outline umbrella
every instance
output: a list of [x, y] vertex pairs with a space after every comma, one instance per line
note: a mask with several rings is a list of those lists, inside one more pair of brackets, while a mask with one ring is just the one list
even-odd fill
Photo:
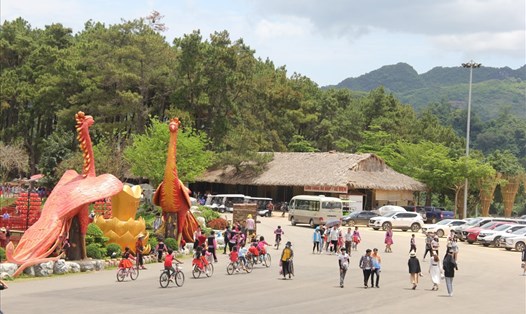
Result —
[[331, 227], [335, 226], [336, 225], [340, 225], [341, 223], [342, 222], [338, 219], [332, 218], [334, 219], [329, 219], [325, 224], [325, 226], [330, 228]]

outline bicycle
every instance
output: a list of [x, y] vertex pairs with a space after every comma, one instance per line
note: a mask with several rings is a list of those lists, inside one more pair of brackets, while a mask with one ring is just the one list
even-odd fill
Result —
[[261, 264], [268, 268], [269, 267], [271, 266], [271, 257], [269, 253], [264, 254], [260, 254], [257, 258], [251, 253], [248, 253], [247, 256], [247, 261], [255, 265], [257, 264]]
[[135, 280], [138, 278], [139, 274], [139, 270], [134, 267], [129, 267], [131, 268], [119, 268], [116, 275], [118, 283], [124, 281], [125, 278], [129, 276], [132, 279], [130, 280]]
[[185, 279], [184, 273], [182, 271], [182, 267], [178, 266], [181, 264], [177, 263], [176, 262], [175, 268], [175, 272], [173, 272], [171, 276], [169, 274], [170, 270], [162, 270], [162, 272], [160, 276], [159, 281], [161, 287], [164, 288], [168, 287], [169, 283], [174, 279], [175, 283], [178, 287], [182, 287], [184, 283]]
[[251, 273], [253, 268], [253, 263], [247, 261], [246, 265], [241, 265], [243, 264], [239, 262], [241, 261], [237, 261], [235, 262], [231, 262], [227, 267], [227, 273], [228, 275], [232, 275], [234, 272], [238, 272], [241, 270], [243, 270], [247, 272], [247, 273]]
[[192, 276], [196, 279], [198, 279], [201, 275], [201, 273], [203, 273], [207, 276], [205, 277], [210, 277], [213, 275], [214, 269], [213, 265], [214, 264], [208, 263], [201, 268], [195, 261], [195, 258], [194, 261], [192, 263], [193, 268], [192, 269]]
[[276, 235], [276, 242], [275, 244], [276, 250], [279, 250], [279, 246], [281, 241], [281, 235], [277, 236], [279, 235]]

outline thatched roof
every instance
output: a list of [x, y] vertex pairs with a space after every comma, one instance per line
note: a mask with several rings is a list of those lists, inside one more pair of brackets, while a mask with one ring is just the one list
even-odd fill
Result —
[[313, 185], [346, 186], [350, 189], [406, 190], [415, 191], [422, 191], [426, 189], [425, 185], [408, 176], [399, 173], [388, 167], [382, 159], [373, 154], [354, 154], [325, 152], [323, 153], [274, 153], [274, 158], [266, 166], [264, 171], [257, 176], [252, 175], [236, 174], [233, 167], [209, 171], [195, 181], [200, 182], [250, 185], [263, 186], [300, 186]]

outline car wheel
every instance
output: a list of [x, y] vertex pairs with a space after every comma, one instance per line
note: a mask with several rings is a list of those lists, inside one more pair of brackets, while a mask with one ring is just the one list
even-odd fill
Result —
[[411, 231], [414, 232], [418, 232], [418, 229], [419, 231], [421, 227], [420, 226], [418, 223], [413, 223], [411, 226]]
[[473, 244], [474, 242], [475, 241], [468, 240], [466, 241], [470, 244]]
[[297, 223], [294, 217], [291, 217], [291, 225], [294, 226], [297, 224]]
[[403, 232], [407, 232], [409, 230], [407, 229], [402, 229]]
[[376, 231], [380, 229], [378, 228], [373, 228], [373, 230], [377, 230]]
[[505, 249], [508, 251], [511, 251], [511, 248], [506, 247]]
[[496, 237], [493, 242], [494, 247], [500, 247], [500, 237]]
[[385, 222], [382, 224], [382, 228], [384, 231], [391, 227], [391, 223], [387, 222]]
[[270, 211], [265, 214], [266, 217], [270, 217], [271, 216], [271, 212]]
[[523, 242], [517, 242], [515, 246], [515, 249], [520, 252], [522, 252], [523, 251], [525, 247], [525, 243]]
[[313, 219], [310, 219], [309, 224], [309, 225], [311, 228], [315, 228], [315, 225]]
[[484, 248], [485, 247], [488, 247], [490, 245], [487, 243], [483, 243]]
[[349, 226], [354, 227], [356, 223], [354, 220], [350, 220], [347, 224]]
[[225, 213], [226, 210], [223, 208], [222, 208], [218, 210], [222, 213]]
[[440, 229], [436, 231], [436, 233], [438, 237], [443, 237], [444, 235], [444, 231]]

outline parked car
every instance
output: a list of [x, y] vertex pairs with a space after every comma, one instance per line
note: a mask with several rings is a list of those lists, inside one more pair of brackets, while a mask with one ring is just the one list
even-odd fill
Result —
[[468, 234], [467, 229], [474, 227], [479, 227], [489, 222], [494, 221], [498, 221], [509, 222], [510, 220], [506, 218], [484, 217], [478, 217], [461, 226], [455, 229], [454, 230], [459, 240], [464, 241], [466, 240]]
[[525, 234], [521, 236], [510, 237], [506, 238], [506, 239], [503, 246], [506, 250], [510, 250], [514, 249], [517, 251], [521, 252], [525, 249], [526, 245], [526, 234]]
[[466, 239], [466, 240], [469, 244], [473, 244], [476, 241], [479, 234], [482, 230], [492, 230], [501, 225], [505, 224], [509, 224], [509, 222], [495, 221], [491, 221], [479, 227], [473, 227], [463, 232], [467, 232]]
[[500, 246], [500, 239], [503, 235], [510, 234], [516, 230], [525, 229], [526, 231], [526, 225], [514, 224], [505, 224], [497, 227], [493, 230], [485, 230], [480, 232], [477, 238], [477, 242], [482, 244], [482, 245], [487, 247], [491, 245], [498, 247]]
[[[510, 250], [515, 247], [516, 242], [508, 241], [510, 239], [518, 237], [526, 237], [526, 229], [520, 229], [511, 233], [501, 236], [500, 241], [500, 247], [504, 247], [506, 250]], [[510, 243], [509, 247], [505, 244]]]
[[434, 224], [443, 219], [453, 219], [454, 217], [454, 212], [452, 211], [447, 211], [443, 208], [431, 206], [424, 206], [426, 220], [424, 221]]
[[426, 220], [426, 212], [424, 208], [424, 206], [413, 205], [410, 205], [406, 206], [400, 206], [403, 207], [406, 211], [411, 212], [415, 212], [419, 213], [422, 217], [425, 222]]
[[351, 226], [360, 225], [367, 225], [370, 219], [378, 216], [377, 214], [371, 211], [357, 211], [343, 217], [342, 220], [343, 225]]
[[406, 211], [403, 207], [394, 205], [386, 205], [381, 207], [377, 210], [379, 215], [384, 215], [388, 213], [395, 212], [406, 212]]
[[248, 204], [256, 204], [257, 208], [258, 215], [261, 216], [270, 217], [272, 214], [271, 210], [268, 209], [268, 204], [272, 202], [272, 198], [254, 197], [247, 197], [246, 200]]
[[233, 204], [242, 203], [240, 204], [246, 203], [247, 196], [240, 194], [219, 194], [215, 195], [208, 195], [206, 202], [204, 206], [223, 213], [227, 211], [229, 212], [233, 212]]
[[438, 236], [438, 237], [442, 237], [450, 234], [451, 228], [458, 226], [460, 226], [466, 224], [466, 220], [454, 219], [444, 219], [435, 224], [430, 224], [426, 225], [421, 229], [424, 234], [428, 232], [432, 232]]
[[405, 212], [391, 212], [379, 217], [374, 217], [369, 220], [369, 226], [378, 231], [381, 227], [384, 231], [389, 227], [396, 229], [400, 229], [403, 231], [412, 230], [410, 231], [416, 232], [421, 229], [424, 225], [423, 218], [417, 213], [409, 212], [403, 211]]

